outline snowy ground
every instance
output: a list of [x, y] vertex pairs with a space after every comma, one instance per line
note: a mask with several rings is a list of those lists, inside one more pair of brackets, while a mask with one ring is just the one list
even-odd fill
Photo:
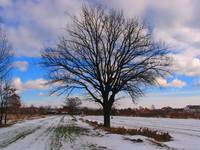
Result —
[[[9, 127], [5, 128], [0, 128], [0, 149], [3, 150], [72, 150], [116, 150], [145, 150], [168, 149], [177, 149], [196, 150], [200, 149], [200, 120], [189, 120], [167, 119], [144, 118], [122, 117], [115, 117], [112, 120], [112, 124], [116, 126], [125, 126], [130, 128], [135, 127], [149, 127], [166, 131], [169, 131], [174, 138], [174, 141], [162, 143], [156, 143], [151, 139], [141, 136], [126, 136], [114, 134], [108, 134], [103, 131], [95, 129], [87, 124], [79, 120], [75, 121], [69, 116], [49, 116], [49, 117], [21, 122]], [[102, 117], [92, 116], [86, 116], [85, 118], [93, 120], [102, 121]], [[133, 139], [140, 139], [144, 142], [137, 142]]]
[[[127, 128], [136, 128], [145, 127], [158, 130], [165, 131], [169, 132], [172, 137], [173, 137], [173, 141], [163, 143], [165, 144], [171, 148], [177, 149], [194, 150], [200, 150], [200, 120], [190, 119], [178, 119], [158, 118], [154, 118], [134, 117], [124, 117], [114, 116], [114, 117], [111, 121], [112, 126], [123, 126]], [[85, 118], [90, 120], [94, 120], [100, 122], [104, 119], [100, 116], [86, 116]]]

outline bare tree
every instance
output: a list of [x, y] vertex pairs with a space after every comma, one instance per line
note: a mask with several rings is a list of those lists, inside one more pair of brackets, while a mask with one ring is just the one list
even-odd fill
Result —
[[4, 84], [3, 82], [3, 88], [1, 90], [1, 107], [0, 120], [0, 124], [2, 124], [4, 120], [4, 124], [8, 123], [7, 122], [7, 118], [8, 110], [9, 100], [14, 93], [15, 95], [15, 91], [17, 91], [13, 88], [11, 86], [9, 82], [5, 82]]
[[4, 100], [5, 102], [4, 97], [3, 93], [4, 95], [3, 88], [3, 83], [1, 79], [0, 82], [0, 126], [3, 122], [4, 113], [5, 111], [4, 112], [5, 106], [4, 108], [5, 105], [3, 104], [5, 104]]
[[70, 98], [66, 98], [65, 105], [67, 108], [69, 114], [73, 116], [74, 115], [78, 113], [79, 106], [82, 104], [81, 100], [77, 97], [72, 97]]
[[4, 32], [0, 26], [0, 124], [2, 124], [3, 119], [5, 111], [6, 111], [6, 103], [5, 94], [5, 89], [7, 85], [8, 78], [8, 74], [11, 68], [12, 64], [11, 59], [13, 55], [12, 53], [11, 46], [7, 38], [5, 33]]
[[9, 42], [5, 33], [1, 27], [0, 28], [0, 79], [4, 79], [6, 75], [7, 75], [11, 68], [11, 59], [13, 55], [11, 48], [11, 44]]
[[14, 88], [10, 88], [10, 93], [7, 99], [8, 102], [7, 103], [8, 112], [12, 114], [19, 115], [21, 104], [22, 106], [21, 102], [21, 99], [19, 95], [16, 93], [16, 89]]
[[167, 67], [169, 66], [168, 52], [163, 45], [154, 41], [151, 34], [145, 24], [140, 22], [136, 19], [132, 18], [126, 18], [121, 11], [111, 10], [106, 10], [100, 7], [95, 8], [84, 6], [79, 17], [73, 17], [71, 26], [65, 29], [67, 34], [60, 41], [56, 48], [46, 48], [42, 54], [44, 66], [49, 69], [49, 76], [52, 83], [59, 83], [57, 87], [53, 89], [53, 92], [70, 92], [74, 89], [84, 89], [92, 97], [94, 101], [102, 105], [104, 114], [104, 126], [110, 127], [110, 114], [111, 108], [116, 98], [116, 95], [120, 92], [124, 92], [130, 95], [133, 101], [139, 96], [143, 95], [143, 89], [148, 85], [155, 85], [157, 77], [165, 76], [168, 71]]

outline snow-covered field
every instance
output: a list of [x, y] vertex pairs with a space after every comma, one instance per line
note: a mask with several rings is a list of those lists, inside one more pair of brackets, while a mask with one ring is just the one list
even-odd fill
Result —
[[[180, 119], [143, 118], [133, 117], [115, 117], [111, 120], [113, 126], [124, 126], [128, 128], [147, 127], [155, 129], [159, 129], [163, 131], [169, 131], [173, 137], [173, 141], [157, 144], [150, 139], [142, 136], [128, 136], [113, 134], [108, 134], [103, 131], [95, 129], [87, 124], [79, 120], [75, 121], [69, 116], [49, 116], [49, 117], [21, 122], [9, 127], [5, 128], [0, 128], [0, 149], [3, 150], [68, 150], [72, 149], [79, 150], [143, 150], [169, 149], [173, 149], [200, 150], [200, 121], [190, 119], [186, 120]], [[103, 121], [101, 116], [86, 116], [85, 119], [97, 120], [99, 122]], [[144, 142], [137, 142], [133, 139], [140, 139]]]
[[[169, 132], [172, 137], [173, 137], [173, 141], [163, 143], [165, 144], [171, 148], [177, 149], [194, 150], [200, 150], [200, 120], [190, 119], [178, 119], [158, 118], [154, 118], [134, 117], [124, 117], [114, 116], [114, 117], [111, 121], [112, 126], [123, 126], [127, 128], [136, 128], [145, 127], [158, 130]], [[97, 121], [102, 123], [104, 119], [100, 116], [86, 116], [85, 118], [90, 120]]]

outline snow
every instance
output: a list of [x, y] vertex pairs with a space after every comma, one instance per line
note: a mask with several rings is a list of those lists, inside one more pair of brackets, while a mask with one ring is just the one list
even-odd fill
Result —
[[[172, 141], [163, 143], [170, 147], [176, 149], [196, 150], [200, 150], [200, 120], [192, 119], [180, 119], [160, 118], [155, 118], [135, 117], [128, 117], [114, 116], [111, 120], [111, 125], [114, 126], [122, 126], [128, 128], [136, 128], [145, 127], [166, 132], [169, 132], [173, 139]], [[86, 116], [85, 119], [93, 120], [94, 121], [103, 122], [103, 117], [101, 116]]]
[[[0, 129], [0, 149], [4, 150], [27, 150], [25, 149], [34, 150], [42, 150], [46, 149], [46, 146], [48, 142], [49, 133], [53, 126], [59, 121], [60, 117], [49, 117], [47, 118], [39, 119], [18, 123], [10, 127]], [[16, 139], [17, 136], [20, 135], [24, 134], [25, 132], [25, 137], [23, 137], [17, 140]], [[10, 145], [3, 147], [1, 146], [5, 143], [7, 143]]]
[[[44, 118], [24, 121], [16, 124], [9, 127], [4, 128], [0, 128], [0, 150], [69, 150], [73, 149], [78, 150], [91, 150], [95, 149], [102, 150], [133, 150], [131, 149], [138, 150], [176, 149], [180, 150], [182, 149], [189, 150], [199, 150], [200, 144], [200, 120], [186, 119], [175, 119], [153, 118], [129, 117], [115, 117], [111, 120], [112, 126], [124, 126], [128, 128], [133, 128], [146, 127], [154, 129], [158, 129], [162, 131], [168, 131], [173, 137], [173, 141], [162, 143], [158, 143], [163, 145], [162, 147], [156, 144], [152, 139], [142, 136], [137, 135], [133, 136], [114, 134], [109, 134], [99, 129], [95, 129], [86, 123], [79, 120], [75, 121], [71, 117], [66, 115], [67, 116], [51, 116]], [[62, 135], [63, 130], [56, 135], [55, 130], [61, 127], [68, 127], [71, 126], [75, 126], [79, 128], [85, 132], [81, 132], [73, 133], [71, 135], [72, 140], [68, 139]], [[102, 122], [103, 118], [102, 116], [85, 116], [84, 119], [97, 120], [95, 121]], [[136, 142], [134, 141], [140, 139], [144, 142]], [[79, 115], [75, 118], [81, 118]]]

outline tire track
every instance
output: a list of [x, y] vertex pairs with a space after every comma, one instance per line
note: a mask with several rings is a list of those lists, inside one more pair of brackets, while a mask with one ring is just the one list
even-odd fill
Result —
[[29, 122], [24, 125], [22, 124], [24, 123], [21, 123], [15, 126], [11, 127], [11, 129], [0, 134], [0, 148], [4, 148], [21, 139], [23, 139], [27, 136], [34, 133], [35, 132], [40, 129], [41, 129], [42, 126], [47, 123], [49, 119], [44, 118], [44, 119], [40, 120], [42, 119], [37, 120], [34, 122], [30, 121], [30, 124]]

